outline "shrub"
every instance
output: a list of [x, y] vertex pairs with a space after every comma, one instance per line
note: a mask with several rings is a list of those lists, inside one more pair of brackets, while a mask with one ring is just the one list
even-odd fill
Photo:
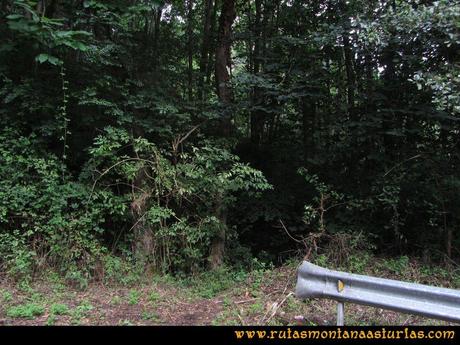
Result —
[[[130, 207], [134, 225], [132, 229], [136, 259], [161, 271], [186, 272], [197, 271], [206, 265], [212, 238], [226, 225], [221, 215], [223, 209], [235, 202], [235, 193], [239, 191], [254, 195], [263, 190], [270, 188], [262, 173], [240, 162], [238, 158], [226, 150], [211, 145], [207, 142], [183, 152], [170, 151], [162, 149], [145, 139], [133, 139], [123, 130], [108, 127], [103, 135], [98, 136], [90, 152], [93, 158], [88, 164], [88, 169], [101, 171], [95, 182], [99, 185], [117, 185], [121, 191], [125, 190], [125, 197], [130, 199]], [[119, 154], [119, 149], [130, 144], [137, 157]]]
[[40, 267], [50, 265], [60, 269], [73, 279], [79, 274], [83, 276], [90, 275], [98, 259], [105, 250], [100, 240], [104, 231], [103, 225], [107, 218], [123, 214], [126, 207], [111, 191], [100, 190], [93, 193], [91, 200], [87, 199], [91, 192], [90, 187], [82, 182], [72, 180], [66, 168], [58, 158], [50, 153], [39, 150], [39, 139], [33, 135], [27, 137], [19, 135], [15, 130], [7, 128], [0, 131], [0, 264], [4, 270], [16, 277], [29, 276]]

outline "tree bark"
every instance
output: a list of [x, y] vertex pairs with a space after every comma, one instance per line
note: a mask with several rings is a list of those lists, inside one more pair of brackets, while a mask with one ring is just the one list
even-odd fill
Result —
[[[261, 4], [261, 0], [255, 0], [255, 10], [254, 35], [254, 49], [253, 72], [255, 75], [259, 74], [261, 66], [262, 43], [262, 34], [261, 19], [262, 13]], [[250, 122], [251, 126], [251, 142], [255, 147], [259, 146], [262, 140], [263, 124], [263, 112], [259, 109], [255, 109], [251, 111], [251, 118]], [[252, 101], [253, 106], [259, 106], [261, 102], [260, 96], [260, 90], [256, 85], [253, 90]]]
[[[143, 168], [138, 171], [133, 183], [132, 190], [132, 200], [130, 205], [130, 209], [134, 224], [132, 229], [134, 234], [133, 251], [137, 260], [143, 264], [147, 264], [153, 252], [154, 243], [153, 232], [151, 228], [144, 220], [144, 215], [149, 206], [148, 204], [150, 196], [148, 193], [142, 191], [146, 189], [144, 187], [147, 177], [146, 171]], [[133, 124], [133, 137], [145, 137], [144, 129], [136, 124]], [[133, 157], [137, 157], [137, 153], [133, 151]]]
[[355, 102], [355, 77], [353, 67], [353, 53], [349, 39], [348, 32], [344, 32], [343, 36], [344, 52], [344, 57], [345, 67], [347, 79], [347, 92], [348, 110], [349, 116], [351, 120], [355, 120], [354, 118]]
[[215, 73], [217, 88], [217, 94], [221, 102], [225, 104], [233, 102], [233, 94], [232, 89], [229, 84], [230, 79], [231, 59], [231, 38], [232, 40], [231, 28], [236, 17], [235, 6], [235, 0], [224, 0], [222, 6], [222, 11], [219, 19], [218, 42], [217, 40], [216, 59]]
[[214, 0], [206, 0], [205, 6], [205, 10], [203, 24], [203, 39], [201, 47], [200, 68], [200, 72], [198, 84], [198, 99], [203, 102], [204, 89], [205, 79], [207, 74], [209, 61], [210, 47], [210, 40], [211, 26], [212, 16], [214, 5]]
[[157, 73], [159, 65], [159, 43], [160, 29], [160, 25], [162, 13], [162, 9], [163, 8], [159, 7], [156, 10], [155, 20], [154, 27], [154, 39], [153, 44], [154, 54], [153, 69], [155, 73]]
[[[231, 125], [230, 114], [226, 111], [233, 101], [233, 93], [230, 85], [231, 51], [231, 45], [232, 37], [231, 28], [236, 17], [235, 4], [235, 0], [224, 0], [222, 4], [222, 8], [219, 20], [219, 26], [216, 53], [216, 65], [215, 69], [216, 87], [217, 94], [224, 110], [220, 126], [221, 135], [225, 137], [229, 137], [231, 132]], [[210, 268], [215, 269], [221, 266], [223, 262], [225, 246], [226, 226], [226, 218], [227, 210], [224, 201], [224, 194], [218, 197], [216, 208], [217, 217], [220, 221], [221, 225], [216, 235], [212, 240], [209, 260]]]
[[350, 40], [350, 33], [351, 25], [348, 13], [347, 12], [347, 7], [346, 2], [343, 0], [339, 4], [339, 10], [341, 15], [345, 21], [343, 25], [342, 34], [343, 51], [345, 68], [346, 75], [347, 81], [347, 110], [350, 120], [354, 120], [355, 104], [355, 90], [356, 86], [354, 68], [354, 54]]
[[187, 25], [188, 47], [188, 99], [191, 103], [193, 99], [193, 48], [192, 44], [193, 40], [192, 33], [193, 35], [193, 19], [192, 15], [193, 5], [193, 0], [187, 0], [187, 11], [188, 21]]
[[304, 164], [308, 164], [308, 158], [314, 158], [315, 154], [314, 150], [315, 146], [314, 139], [313, 135], [315, 131], [316, 115], [316, 105], [314, 101], [311, 97], [304, 97], [301, 99], [302, 119], [303, 149], [304, 157], [303, 155]]
[[211, 77], [212, 79], [215, 63], [216, 38], [217, 14], [217, 7], [221, 0], [215, 0], [214, 4], [211, 18], [210, 37], [209, 54], [208, 63], [206, 67], [206, 83], [211, 86]]

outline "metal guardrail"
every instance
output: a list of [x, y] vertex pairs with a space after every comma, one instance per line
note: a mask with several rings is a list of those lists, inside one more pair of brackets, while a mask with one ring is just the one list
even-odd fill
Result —
[[296, 296], [301, 299], [314, 298], [325, 298], [337, 300], [337, 326], [344, 326], [344, 302], [367, 305], [379, 308], [392, 310], [404, 313], [420, 315], [427, 317], [451, 322], [460, 323], [460, 290], [443, 288], [360, 275], [326, 269], [304, 261], [298, 270], [298, 277], [296, 289]]

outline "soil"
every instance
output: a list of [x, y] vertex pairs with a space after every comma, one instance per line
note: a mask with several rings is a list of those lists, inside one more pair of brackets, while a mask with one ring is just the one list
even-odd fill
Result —
[[[201, 297], [199, 293], [191, 287], [175, 286], [174, 282], [155, 282], [126, 287], [114, 285], [92, 284], [83, 291], [60, 284], [45, 282], [36, 282], [26, 289], [20, 288], [16, 284], [2, 280], [0, 286], [0, 321], [0, 325], [335, 325], [336, 302], [329, 300], [300, 301], [294, 297], [295, 277], [295, 267], [283, 267], [265, 273], [262, 278], [249, 276], [245, 282], [236, 284], [210, 298]], [[447, 325], [444, 322], [378, 309], [356, 305], [345, 305], [345, 324], [350, 325]], [[31, 303], [44, 306], [44, 312], [38, 316], [20, 316], [11, 314], [11, 308], [18, 306], [26, 306]], [[66, 311], [60, 315], [53, 314], [53, 308], [56, 304], [68, 306]]]

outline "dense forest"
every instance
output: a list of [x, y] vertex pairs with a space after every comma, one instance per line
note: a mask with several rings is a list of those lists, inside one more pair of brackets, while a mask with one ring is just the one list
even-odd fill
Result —
[[256, 262], [280, 263], [298, 254], [307, 257], [331, 251], [329, 258], [339, 261], [352, 250], [365, 250], [381, 255], [413, 255], [429, 262], [458, 261], [460, 238], [460, 7], [455, 0], [106, 0], [1, 0], [0, 13], [0, 271], [13, 277], [32, 277], [50, 267], [71, 282], [95, 278], [117, 263], [126, 262], [155, 272], [188, 274], [225, 266], [249, 267]]

